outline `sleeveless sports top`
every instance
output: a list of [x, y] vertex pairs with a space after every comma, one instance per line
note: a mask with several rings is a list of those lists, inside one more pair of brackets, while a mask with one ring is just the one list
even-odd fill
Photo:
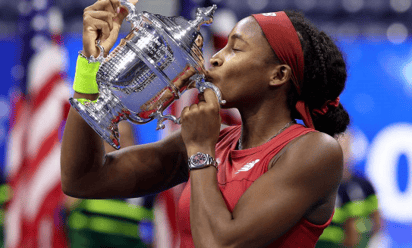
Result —
[[[274, 156], [292, 140], [307, 133], [316, 131], [297, 124], [290, 127], [271, 140], [260, 146], [243, 150], [235, 150], [239, 138], [241, 133], [241, 126], [234, 126], [223, 129], [220, 134], [216, 147], [216, 159], [219, 164], [219, 168], [217, 176], [219, 187], [228, 209], [232, 212], [239, 199], [252, 183], [268, 170], [268, 164]], [[316, 242], [323, 231], [330, 223], [332, 216], [329, 221], [323, 225], [316, 225], [303, 218], [292, 228], [268, 247], [297, 248], [315, 247]], [[190, 177], [179, 200], [178, 209], [178, 225], [181, 243], [180, 248], [194, 247], [193, 241], [190, 228], [190, 196], [191, 192]]]

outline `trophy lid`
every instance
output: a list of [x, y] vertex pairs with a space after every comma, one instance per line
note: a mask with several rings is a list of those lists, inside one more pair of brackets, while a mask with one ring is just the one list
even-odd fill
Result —
[[213, 21], [213, 15], [218, 6], [214, 5], [213, 6], [202, 8], [198, 8], [196, 12], [196, 18], [193, 20], [188, 21], [188, 20], [181, 16], [167, 17], [157, 14], [153, 14], [146, 12], [141, 13], [146, 17], [151, 20], [156, 19], [159, 21], [165, 31], [184, 49], [189, 53], [195, 44], [195, 42], [200, 33], [200, 29], [202, 25], [210, 25]]

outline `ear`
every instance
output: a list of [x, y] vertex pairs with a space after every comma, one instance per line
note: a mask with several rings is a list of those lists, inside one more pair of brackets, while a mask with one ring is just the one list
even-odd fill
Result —
[[292, 74], [290, 66], [289, 66], [285, 64], [281, 64], [279, 65], [275, 65], [272, 71], [270, 83], [268, 83], [272, 86], [279, 86], [284, 84], [290, 80]]

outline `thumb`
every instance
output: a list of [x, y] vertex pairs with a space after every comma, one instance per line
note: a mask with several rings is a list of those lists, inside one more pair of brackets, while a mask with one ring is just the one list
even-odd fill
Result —
[[203, 95], [206, 102], [212, 104], [216, 109], [220, 109], [220, 105], [218, 99], [218, 98], [213, 90], [209, 88], [208, 88], [204, 91]]

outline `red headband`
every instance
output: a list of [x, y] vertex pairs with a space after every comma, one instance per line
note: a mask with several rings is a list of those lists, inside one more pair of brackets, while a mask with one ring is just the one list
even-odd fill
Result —
[[[294, 84], [299, 95], [301, 94], [301, 84], [304, 78], [304, 57], [301, 44], [295, 28], [289, 18], [284, 11], [260, 14], [254, 14], [253, 16], [256, 20], [261, 28], [273, 50], [282, 63], [284, 63], [290, 66], [292, 71], [292, 75], [291, 79]], [[300, 100], [296, 105], [296, 109], [300, 114], [304, 123], [307, 127], [314, 128], [313, 122], [308, 108], [304, 101]]]

